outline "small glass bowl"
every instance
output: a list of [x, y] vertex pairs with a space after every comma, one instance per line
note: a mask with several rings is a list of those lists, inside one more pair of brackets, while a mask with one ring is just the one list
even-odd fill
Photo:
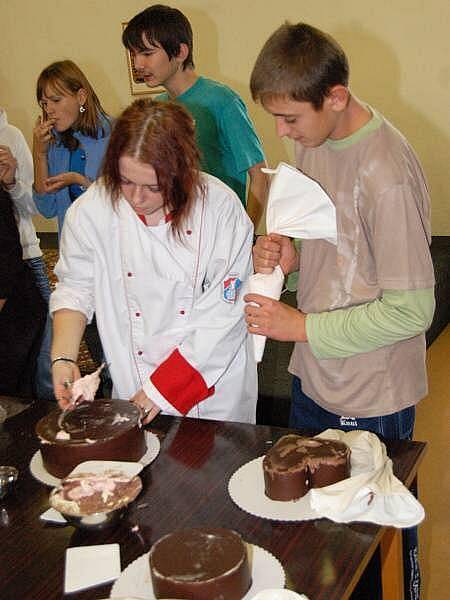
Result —
[[71, 515], [61, 512], [62, 515], [70, 525], [80, 529], [95, 531], [96, 530], [100, 530], [114, 526], [116, 527], [126, 512], [127, 506], [122, 506], [122, 507], [106, 512], [95, 513], [88, 515], [76, 515], [78, 516]]

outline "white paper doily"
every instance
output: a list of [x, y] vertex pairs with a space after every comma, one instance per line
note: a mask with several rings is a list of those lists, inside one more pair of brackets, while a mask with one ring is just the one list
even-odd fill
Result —
[[[151, 580], [149, 564], [149, 552], [138, 558], [127, 566], [116, 581], [111, 589], [110, 598], [136, 597], [142, 600], [155, 600]], [[251, 600], [256, 593], [269, 588], [284, 588], [285, 582], [285, 576], [283, 568], [280, 562], [269, 552], [258, 546], [252, 545], [253, 552], [252, 569], [252, 586], [242, 600]]]
[[[50, 474], [44, 467], [40, 450], [37, 450], [30, 461], [30, 470], [32, 475], [40, 482], [53, 487], [59, 485], [61, 480]], [[157, 456], [160, 450], [160, 443], [158, 437], [151, 432], [145, 430], [145, 439], [147, 447], [147, 450], [143, 457], [139, 461], [144, 467], [149, 465]]]
[[262, 462], [265, 457], [261, 456], [245, 464], [234, 473], [229, 480], [228, 489], [231, 498], [239, 507], [255, 516], [276, 520], [293, 521], [316, 519], [322, 516], [310, 507], [310, 493], [295, 501], [278, 501], [272, 500], [265, 495], [265, 489]]

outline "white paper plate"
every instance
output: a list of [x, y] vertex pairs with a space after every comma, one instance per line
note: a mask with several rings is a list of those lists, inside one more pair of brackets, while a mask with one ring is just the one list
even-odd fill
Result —
[[285, 521], [297, 521], [321, 518], [320, 514], [311, 507], [309, 493], [296, 501], [276, 501], [269, 498], [265, 495], [265, 489], [262, 462], [265, 457], [261, 456], [245, 464], [234, 473], [229, 480], [228, 489], [231, 498], [239, 507], [252, 515], [269, 519]]
[[119, 471], [130, 478], [134, 477], [140, 473], [145, 466], [140, 462], [112, 461], [91, 460], [81, 463], [74, 468], [70, 475], [76, 475], [79, 473], [83, 473], [102, 474], [106, 471]]
[[[30, 470], [33, 476], [40, 482], [53, 487], [58, 486], [61, 480], [50, 474], [44, 467], [40, 450], [38, 450], [33, 456], [30, 462]], [[160, 443], [157, 436], [151, 432], [145, 430], [145, 439], [147, 447], [147, 450], [143, 457], [138, 462], [144, 467], [150, 464], [157, 456], [160, 450]], [[99, 461], [85, 461], [88, 462], [101, 462]]]
[[[128, 565], [114, 584], [110, 594], [110, 598], [136, 597], [142, 600], [155, 600], [151, 580], [149, 564], [149, 553], [145, 553]], [[255, 594], [263, 590], [274, 588], [283, 588], [285, 584], [285, 576], [283, 568], [280, 562], [271, 554], [262, 548], [253, 544], [252, 585], [250, 589], [242, 600], [251, 600]]]

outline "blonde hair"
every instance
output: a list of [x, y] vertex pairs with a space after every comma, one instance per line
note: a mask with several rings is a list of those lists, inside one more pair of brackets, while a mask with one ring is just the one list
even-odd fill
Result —
[[36, 95], [38, 102], [40, 103], [45, 93], [45, 89], [49, 87], [64, 95], [75, 95], [80, 89], [84, 89], [86, 93], [85, 111], [80, 113], [78, 118], [72, 129], [79, 131], [84, 135], [97, 139], [105, 136], [106, 132], [104, 126], [104, 121], [107, 115], [101, 105], [99, 100], [87, 78], [78, 66], [72, 60], [64, 60], [52, 63], [42, 71], [37, 80]]

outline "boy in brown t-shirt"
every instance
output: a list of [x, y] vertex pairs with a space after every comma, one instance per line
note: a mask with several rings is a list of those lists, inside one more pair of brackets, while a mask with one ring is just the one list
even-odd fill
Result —
[[[251, 78], [251, 93], [275, 119], [278, 134], [295, 140], [296, 166], [320, 184], [335, 204], [337, 225], [337, 247], [324, 240], [304, 240], [299, 255], [288, 238], [273, 234], [258, 238], [254, 251], [255, 271], [269, 274], [278, 263], [286, 275], [299, 269], [298, 309], [259, 295], [247, 294], [246, 318], [249, 332], [262, 334], [277, 340], [296, 342], [289, 369], [294, 376], [290, 423], [294, 427], [316, 430], [335, 427], [346, 430], [366, 429], [392, 439], [412, 438], [415, 404], [427, 393], [424, 333], [431, 323], [434, 310], [434, 277], [430, 251], [429, 199], [425, 179], [418, 160], [404, 137], [376, 111], [353, 96], [348, 87], [349, 68], [345, 53], [330, 36], [310, 26], [284, 24], [269, 38], [257, 59]], [[406, 535], [405, 586], [408, 598], [419, 598], [419, 573], [417, 557], [417, 534], [415, 529]]]

